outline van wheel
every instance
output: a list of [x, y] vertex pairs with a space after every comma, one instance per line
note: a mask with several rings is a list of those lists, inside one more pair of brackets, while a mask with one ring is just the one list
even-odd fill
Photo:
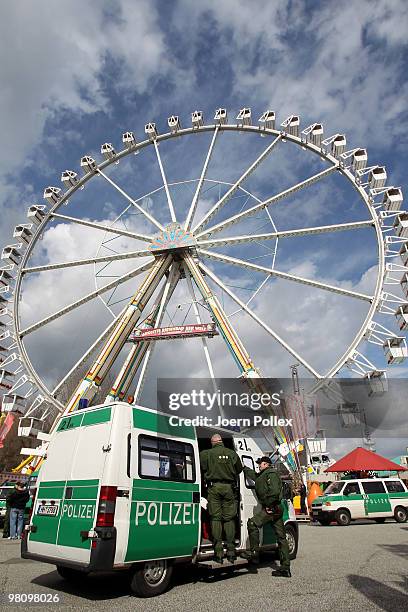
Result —
[[168, 588], [171, 578], [173, 568], [167, 560], [153, 560], [141, 564], [134, 572], [130, 586], [133, 593], [141, 597], [152, 597], [163, 593]]
[[341, 526], [346, 526], [350, 525], [351, 520], [351, 516], [349, 511], [346, 509], [339, 509], [336, 513], [335, 517], [336, 519], [337, 524]]
[[331, 523], [332, 522], [332, 518], [330, 517], [322, 517], [318, 519], [318, 522], [323, 526], [329, 526]]
[[387, 519], [383, 518], [378, 518], [374, 519], [376, 523], [381, 524], [385, 523], [385, 520]]
[[408, 510], [401, 506], [399, 506], [395, 508], [394, 515], [396, 522], [400, 523], [404, 523], [407, 521], [408, 517]]
[[295, 559], [297, 555], [298, 543], [298, 538], [297, 540], [295, 529], [290, 525], [285, 525], [286, 539], [288, 543], [289, 552], [289, 556], [291, 560]]
[[73, 583], [83, 581], [86, 577], [85, 573], [75, 569], [57, 565], [56, 568], [59, 575], [64, 579], [68, 581]]

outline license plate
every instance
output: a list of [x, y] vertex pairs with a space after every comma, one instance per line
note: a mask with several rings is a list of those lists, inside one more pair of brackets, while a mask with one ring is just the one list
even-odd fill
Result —
[[55, 516], [57, 515], [58, 511], [58, 506], [56, 505], [40, 505], [38, 508], [37, 513], [38, 515]]

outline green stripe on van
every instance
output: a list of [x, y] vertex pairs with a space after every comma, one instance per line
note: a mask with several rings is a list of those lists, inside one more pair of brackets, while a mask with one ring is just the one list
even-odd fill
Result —
[[184, 482], [176, 481], [168, 481], [156, 479], [133, 479], [133, 489], [153, 489], [168, 490], [199, 491], [199, 484], [193, 483]]
[[82, 421], [83, 417], [83, 414], [75, 414], [75, 415], [64, 417], [59, 424], [57, 430], [57, 432], [70, 430], [77, 427], [81, 426]]
[[66, 486], [82, 486], [80, 487], [87, 486], [94, 486], [99, 484], [99, 480], [97, 479], [82, 479], [80, 480], [67, 480], [66, 482]]
[[195, 439], [195, 431], [193, 427], [184, 425], [178, 426], [171, 426], [169, 422], [169, 417], [151, 412], [144, 411], [139, 408], [133, 408], [133, 426], [138, 428], [143, 429], [161, 434], [167, 434], [180, 437], [180, 438]]
[[38, 499], [41, 499], [43, 497], [47, 498], [62, 499], [65, 487], [65, 483], [63, 482], [59, 484], [52, 486], [47, 486], [42, 483], [40, 484], [38, 492]]
[[163, 503], [169, 502], [173, 502], [175, 499], [179, 502], [192, 502], [192, 491], [186, 491], [163, 490], [153, 489], [150, 490], [146, 489], [133, 489], [132, 498], [132, 502], [137, 501], [156, 501], [158, 500]]
[[78, 414], [77, 413], [64, 417], [58, 425], [57, 432], [65, 431], [82, 426], [88, 426], [108, 422], [111, 420], [111, 407], [103, 407], [103, 408], [92, 410], [88, 412]]
[[65, 485], [65, 480], [61, 480], [57, 481], [41, 481], [39, 486], [45, 488], [58, 486], [62, 485]]
[[92, 425], [111, 421], [111, 407], [106, 407], [101, 409], [85, 413], [82, 422], [82, 426]]
[[98, 485], [93, 486], [84, 486], [78, 487], [80, 486], [73, 487], [72, 495], [70, 499], [73, 500], [79, 500], [96, 499], [98, 492]]

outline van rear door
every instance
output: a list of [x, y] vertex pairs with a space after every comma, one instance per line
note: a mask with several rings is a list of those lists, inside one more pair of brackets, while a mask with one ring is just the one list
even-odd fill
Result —
[[[240, 511], [241, 541], [240, 543], [241, 547], [247, 547], [247, 526], [247, 520], [251, 518], [259, 505], [258, 501], [255, 495], [255, 483], [244, 475], [244, 473], [240, 473], [240, 490], [241, 500]], [[256, 467], [254, 457], [257, 453], [262, 454], [252, 439], [248, 438], [234, 438], [234, 447], [241, 460], [242, 465], [256, 471]]]
[[32, 517], [32, 527], [28, 536], [27, 552], [57, 559], [75, 561], [83, 564], [89, 563], [91, 542], [84, 534], [94, 527], [101, 481], [109, 451], [113, 406], [85, 410], [62, 419], [50, 442], [46, 459], [40, 471], [38, 491]]

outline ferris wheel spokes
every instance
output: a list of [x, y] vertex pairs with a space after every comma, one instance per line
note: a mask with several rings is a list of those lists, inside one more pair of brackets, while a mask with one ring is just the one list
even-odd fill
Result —
[[208, 247], [232, 245], [243, 243], [256, 242], [266, 240], [270, 240], [278, 238], [287, 238], [318, 234], [328, 233], [340, 231], [346, 231], [356, 229], [361, 229], [367, 227], [373, 227], [374, 223], [372, 219], [363, 221], [329, 225], [289, 230], [285, 230], [260, 234], [253, 234], [214, 239], [198, 240], [196, 244], [200, 247]]
[[240, 213], [230, 217], [216, 225], [208, 228], [196, 236], [197, 239], [206, 236], [210, 236], [215, 233], [219, 232], [237, 223], [246, 218], [255, 214], [273, 204], [304, 188], [313, 184], [333, 173], [339, 166], [338, 162], [333, 165], [318, 173], [267, 199]]
[[216, 215], [239, 188], [242, 182], [244, 182], [256, 169], [269, 154], [282, 138], [280, 133], [264, 150], [248, 168], [244, 172], [240, 177], [230, 188], [214, 205], [206, 214], [203, 218], [195, 227], [193, 231], [195, 233], [207, 225], [212, 218]]
[[27, 274], [27, 273], [40, 272], [73, 267], [100, 263], [105, 262], [111, 262], [121, 260], [143, 257], [147, 257], [151, 256], [151, 250], [146, 250], [131, 251], [120, 253], [113, 255], [103, 256], [80, 260], [72, 260], [72, 261], [33, 267], [29, 268], [23, 268], [22, 273]]
[[154, 239], [150, 236], [116, 228], [109, 226], [103, 225], [96, 222], [90, 221], [85, 220], [57, 213], [52, 213], [49, 215], [53, 218], [93, 228], [94, 229], [98, 229], [105, 232], [115, 234], [119, 236], [123, 236], [133, 238], [142, 241], [146, 242], [150, 242]]
[[322, 377], [319, 373], [273, 330], [265, 323], [241, 300], [207, 267], [201, 262], [197, 264], [205, 274], [231, 298], [270, 335], [311, 373], [315, 377], [319, 379]]
[[206, 157], [199, 180], [191, 203], [185, 223], [185, 228], [188, 232], [190, 230], [193, 218], [196, 211], [203, 183], [206, 176], [207, 171], [208, 167], [219, 130], [219, 125], [217, 125], [214, 131], [210, 144]]
[[149, 270], [156, 261], [152, 258], [149, 262], [145, 263], [116, 279], [110, 283], [90, 293], [53, 314], [19, 332], [20, 339], [36, 330], [68, 313], [91, 300], [97, 297], [103, 293], [115, 288], [119, 284], [121, 284], [142, 273]]
[[205, 257], [219, 261], [224, 263], [236, 265], [253, 270], [256, 270], [285, 280], [289, 280], [339, 294], [369, 302], [373, 302], [373, 296], [368, 295], [328, 284], [294, 275], [289, 273], [281, 272], [273, 268], [269, 268], [236, 258], [224, 255], [220, 253], [198, 249], [198, 252]]
[[101, 170], [97, 167], [96, 173], [103, 177], [106, 181], [110, 184], [124, 197], [141, 213], [153, 224], [160, 230], [163, 230], [163, 226], [148, 212], [139, 205], [137, 201], [132, 198], [126, 192]]
[[173, 202], [170, 193], [166, 176], [161, 158], [157, 141], [155, 138], [153, 142], [160, 170], [168, 204], [170, 212], [171, 220], [174, 224], [177, 220], [175, 214]]

